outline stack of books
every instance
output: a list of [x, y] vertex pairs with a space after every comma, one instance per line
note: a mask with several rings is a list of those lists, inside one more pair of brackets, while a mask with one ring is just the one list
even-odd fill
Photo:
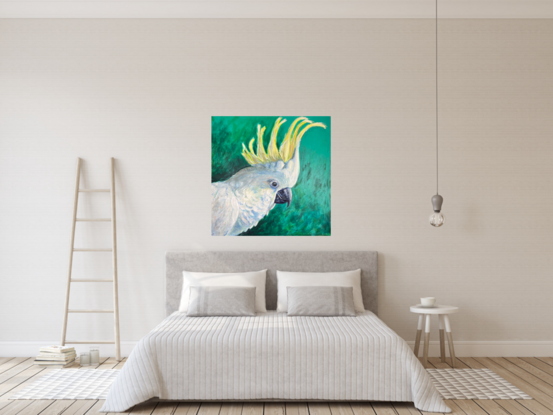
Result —
[[76, 358], [76, 353], [74, 347], [60, 346], [48, 346], [44, 347], [41, 347], [39, 353], [35, 359], [34, 364], [41, 366], [47, 366], [58, 365], [61, 367], [65, 367], [69, 366], [73, 364]]

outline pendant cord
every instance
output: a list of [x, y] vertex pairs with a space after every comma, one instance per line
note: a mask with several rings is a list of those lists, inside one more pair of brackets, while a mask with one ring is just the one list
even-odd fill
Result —
[[435, 53], [436, 53], [435, 59], [436, 73], [436, 90], [435, 88], [436, 95], [435, 99], [436, 105], [436, 190], [436, 194], [439, 194], [438, 187], [439, 171], [439, 167], [438, 138], [439, 127], [438, 120], [438, 0], [435, 0], [435, 26], [436, 34], [435, 32], [436, 49]]

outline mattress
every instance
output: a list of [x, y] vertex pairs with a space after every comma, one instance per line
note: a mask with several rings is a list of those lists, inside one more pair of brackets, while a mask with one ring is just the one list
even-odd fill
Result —
[[427, 373], [406, 343], [369, 310], [354, 317], [289, 317], [284, 313], [270, 311], [253, 317], [188, 317], [183, 313], [176, 312], [169, 316], [137, 344], [110, 390], [101, 412], [121, 412], [153, 397], [171, 400], [297, 400], [362, 401], [412, 401], [418, 409], [431, 412], [449, 412]]

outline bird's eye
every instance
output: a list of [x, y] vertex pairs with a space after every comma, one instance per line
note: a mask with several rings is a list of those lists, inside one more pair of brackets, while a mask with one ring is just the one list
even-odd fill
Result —
[[271, 187], [274, 188], [278, 188], [278, 182], [276, 181], [272, 181], [270, 184]]

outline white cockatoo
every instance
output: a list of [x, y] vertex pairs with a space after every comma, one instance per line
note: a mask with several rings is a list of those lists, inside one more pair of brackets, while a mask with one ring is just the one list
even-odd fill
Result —
[[251, 167], [247, 167], [239, 171], [226, 181], [212, 183], [212, 236], [236, 236], [257, 225], [260, 220], [265, 217], [276, 204], [285, 204], [289, 206], [292, 200], [292, 190], [298, 179], [300, 171], [300, 143], [303, 136], [310, 128], [317, 127], [327, 128], [323, 123], [314, 123], [304, 117], [299, 117], [292, 123], [279, 148], [277, 146], [277, 134], [280, 126], [287, 121], [278, 117], [273, 127], [267, 152], [264, 147], [263, 136], [266, 127], [257, 126], [257, 155], [253, 149], [254, 137], [250, 140], [249, 151], [243, 143], [242, 155]]

